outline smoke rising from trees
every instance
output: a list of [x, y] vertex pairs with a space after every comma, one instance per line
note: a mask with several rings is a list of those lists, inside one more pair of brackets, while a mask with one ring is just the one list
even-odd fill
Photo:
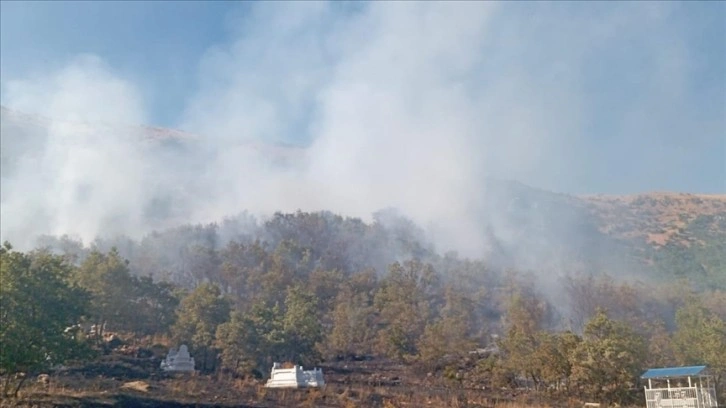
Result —
[[[3, 104], [21, 112], [37, 113], [55, 119], [39, 126], [3, 121], [2, 236], [20, 245], [30, 245], [37, 234], [72, 234], [88, 242], [98, 235], [126, 234], [137, 238], [152, 230], [192, 222], [212, 222], [245, 210], [262, 217], [275, 211], [328, 210], [369, 220], [376, 210], [393, 206], [421, 226], [442, 251], [453, 249], [477, 257], [492, 247], [491, 234], [504, 241], [517, 241], [516, 230], [487, 205], [494, 193], [485, 187], [485, 176], [512, 179], [558, 191], [584, 192], [596, 185], [628, 191], [641, 182], [659, 187], [681, 165], [695, 160], [689, 152], [651, 151], [652, 144], [672, 145], [685, 129], [706, 139], [724, 127], [716, 109], [690, 104], [694, 68], [682, 61], [699, 61], [671, 23], [678, 10], [675, 4], [649, 4], [564, 8], [557, 4], [509, 5], [490, 3], [372, 3], [361, 8], [323, 3], [258, 5], [244, 16], [231, 16], [230, 41], [210, 48], [199, 64], [199, 80], [176, 127], [189, 132], [164, 139], [147, 140], [138, 125], [151, 121], [137, 84], [94, 55], [78, 55], [59, 71], [47, 70], [21, 79], [3, 78]], [[592, 65], [607, 62], [615, 93], [598, 96], [592, 86], [606, 74]], [[623, 150], [624, 168], [603, 170], [610, 156], [593, 153]], [[639, 97], [626, 99], [623, 89], [635, 86]], [[575, 17], [598, 11], [598, 22]], [[638, 172], [632, 158], [656, 173]], [[618, 187], [602, 182], [611, 178], [623, 181]], [[611, 136], [608, 140], [592, 141], [592, 134]], [[578, 218], [560, 220], [567, 225], [577, 225]]]

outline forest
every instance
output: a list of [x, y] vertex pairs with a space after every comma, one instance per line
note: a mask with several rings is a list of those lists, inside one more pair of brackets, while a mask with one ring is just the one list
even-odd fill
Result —
[[[25, 378], [48, 372], [61, 365], [92, 361], [104, 353], [98, 343], [103, 331], [188, 345], [201, 373], [262, 381], [275, 360], [311, 366], [333, 361], [384, 359], [430, 375], [454, 389], [517, 390], [548, 398], [569, 397], [622, 405], [643, 403], [640, 373], [651, 367], [706, 364], [716, 376], [723, 401], [726, 364], [726, 291], [689, 280], [688, 273], [656, 279], [626, 273], [570, 273], [556, 275], [536, 270], [519, 270], [483, 259], [469, 259], [452, 252], [439, 254], [417, 225], [394, 211], [381, 211], [369, 222], [325, 212], [278, 213], [262, 222], [244, 214], [218, 224], [190, 225], [151, 233], [138, 240], [125, 237], [101, 239], [85, 244], [70, 237], [44, 237], [32, 251], [18, 251], [7, 241], [0, 251], [0, 372], [4, 397], [17, 396]], [[100, 328], [95, 335], [88, 334], [90, 325]]]

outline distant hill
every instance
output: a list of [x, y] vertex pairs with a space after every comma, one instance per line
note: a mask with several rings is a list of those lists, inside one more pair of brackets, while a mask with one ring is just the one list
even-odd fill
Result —
[[599, 219], [600, 231], [620, 239], [642, 241], [656, 248], [660, 248], [670, 245], [689, 247], [693, 245], [704, 245], [708, 243], [708, 236], [716, 237], [720, 234], [726, 234], [723, 223], [726, 219], [726, 195], [710, 195], [660, 192], [658, 193], [640, 194], [629, 196], [607, 196], [601, 195], [581, 197], [588, 203], [593, 215]]
[[582, 198], [587, 204], [589, 210], [598, 224], [599, 231], [620, 241], [629, 243], [640, 252], [643, 261], [656, 270], [675, 276], [701, 276], [705, 283], [726, 287], [726, 195], [712, 195], [661, 192], [626, 196], [590, 196]]
[[[667, 278], [686, 277], [702, 285], [726, 288], [726, 195], [709, 195], [663, 192], [621, 196], [577, 196], [551, 192], [527, 186], [518, 182], [490, 179], [484, 180], [476, 218], [472, 222], [479, 224], [487, 236], [490, 247], [486, 258], [494, 265], [561, 275], [574, 272], [603, 273], [620, 276]], [[144, 154], [177, 156], [189, 175], [204, 169], [204, 138], [186, 132], [146, 126], [106, 125], [60, 122], [38, 116], [26, 114], [2, 107], [0, 121], [1, 127], [0, 170], [4, 181], [13, 177], [20, 157], [26, 156], [40, 161], [44, 144], [52, 136], [51, 125], [61, 123], [81, 132], [90, 129], [110, 129], [142, 144]], [[160, 191], [160, 198], [149, 205], [149, 218], [155, 227], [167, 225], [162, 218], [175, 216], [174, 222], [185, 219], [184, 199], [194, 191], [194, 180], [183, 179], [180, 190]], [[249, 142], [249, 148], [261, 152], [273, 163], [293, 164], [304, 161], [305, 148]], [[157, 211], [157, 202], [167, 204]]]
[[621, 196], [577, 196], [548, 192], [515, 182], [491, 181], [487, 184], [489, 224], [501, 244], [501, 253], [507, 253], [511, 260], [525, 260], [525, 264], [513, 265], [528, 269], [548, 269], [561, 272], [600, 272], [627, 277], [670, 278], [687, 277], [704, 286], [717, 286], [726, 289], [726, 195], [713, 195], [661, 192]]

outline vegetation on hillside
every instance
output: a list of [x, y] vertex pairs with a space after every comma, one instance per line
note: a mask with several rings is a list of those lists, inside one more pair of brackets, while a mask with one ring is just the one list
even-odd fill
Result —
[[601, 196], [583, 197], [597, 222], [599, 231], [626, 244], [633, 258], [646, 270], [656, 276], [666, 278], [685, 278], [703, 287], [717, 287], [726, 290], [726, 196], [667, 193], [655, 193], [630, 196]]
[[[605, 274], [571, 274], [567, 276], [545, 276], [537, 270], [519, 271], [483, 260], [463, 259], [454, 254], [438, 255], [413, 223], [390, 212], [377, 214], [375, 223], [368, 223], [327, 213], [278, 214], [260, 225], [243, 217], [219, 225], [191, 226], [151, 234], [139, 242], [121, 238], [109, 241], [98, 240], [88, 248], [68, 238], [46, 238], [44, 247], [30, 253], [17, 252], [7, 243], [2, 250], [0, 345], [0, 374], [8, 385], [19, 373], [38, 374], [78, 358], [96, 358], [89, 350], [98, 350], [102, 330], [139, 336], [170, 336], [176, 344], [188, 343], [201, 372], [253, 379], [265, 376], [274, 360], [308, 364], [349, 359], [382, 358], [423, 370], [457, 388], [518, 388], [553, 397], [575, 396], [607, 402], [629, 403], [638, 397], [638, 375], [647, 367], [683, 364], [707, 364], [721, 377], [726, 371], [726, 291], [694, 285], [684, 280], [664, 280], [658, 283], [616, 280]], [[555, 280], [560, 290], [555, 294], [539, 290], [545, 280]], [[96, 327], [95, 337], [76, 325]]]

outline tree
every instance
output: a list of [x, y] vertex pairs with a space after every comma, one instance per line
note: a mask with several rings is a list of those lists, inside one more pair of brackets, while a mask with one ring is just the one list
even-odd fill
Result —
[[269, 255], [264, 245], [258, 240], [251, 243], [245, 244], [234, 242], [230, 242], [220, 253], [221, 262], [220, 273], [221, 277], [233, 295], [239, 298], [238, 304], [250, 302], [244, 306], [252, 306], [250, 300], [261, 295], [261, 285], [262, 277], [266, 269], [266, 265], [270, 263], [269, 259]]
[[[63, 362], [68, 359], [83, 356], [89, 350], [76, 329], [73, 328], [88, 310], [89, 297], [86, 291], [70, 283], [73, 267], [62, 257], [43, 252], [29, 254], [13, 251], [11, 245], [6, 242], [0, 249], [0, 374], [6, 378], [3, 394], [7, 396], [12, 375], [19, 372], [31, 374]], [[16, 395], [23, 381], [19, 381], [12, 395]]]
[[512, 286], [504, 320], [505, 336], [498, 342], [504, 357], [504, 367], [512, 372], [516, 378], [523, 378], [532, 383], [538, 389], [542, 379], [544, 366], [543, 361], [532, 360], [536, 356], [541, 343], [548, 338], [543, 332], [549, 311], [549, 305], [537, 295], [532, 287], [513, 282], [509, 285]]
[[75, 282], [91, 293], [91, 319], [99, 328], [98, 335], [102, 334], [102, 330], [108, 322], [111, 327], [124, 330], [129, 329], [137, 317], [131, 301], [133, 294], [133, 280], [128, 267], [128, 261], [124, 260], [114, 248], [106, 254], [94, 249], [86, 258], [75, 273]]
[[216, 336], [216, 345], [221, 351], [222, 367], [237, 375], [252, 373], [258, 377], [262, 376], [263, 367], [270, 365], [272, 361], [278, 361], [286, 354], [287, 340], [284, 328], [284, 314], [279, 304], [269, 305], [263, 302], [258, 302], [252, 306], [251, 310], [247, 313], [236, 311], [232, 313], [230, 321], [219, 325]]
[[151, 277], [134, 278], [132, 284], [132, 292], [129, 297], [131, 302], [135, 317], [130, 323], [128, 327], [134, 332], [143, 334], [166, 333], [175, 321], [176, 316], [175, 312], [179, 302], [175, 292], [175, 287], [169, 283], [161, 282], [155, 283]]
[[319, 358], [316, 347], [322, 339], [322, 327], [316, 314], [317, 308], [317, 304], [315, 296], [298, 286], [289, 287], [285, 303], [286, 310], [283, 321], [283, 325], [287, 346], [288, 360], [294, 360], [304, 363], [309, 363]]
[[626, 324], [612, 320], [601, 309], [585, 325], [583, 340], [574, 351], [572, 355], [572, 377], [584, 393], [595, 399], [610, 402], [617, 402], [621, 404], [628, 402], [630, 395], [629, 390], [636, 386], [637, 377], [642, 370], [644, 361], [647, 355], [645, 341]]
[[391, 357], [401, 358], [414, 356], [418, 353], [416, 343], [424, 331], [425, 325], [431, 314], [430, 305], [430, 291], [437, 283], [435, 273], [430, 265], [423, 264], [417, 261], [408, 261], [402, 264], [397, 262], [390, 266], [388, 275], [384, 278], [374, 300], [375, 310], [379, 317], [380, 325], [379, 338], [380, 350], [385, 354]]
[[220, 261], [218, 252], [211, 246], [196, 244], [187, 248], [182, 252], [183, 268], [187, 281], [193, 284], [197, 284], [201, 282], [219, 282], [220, 272]]
[[349, 286], [339, 292], [335, 300], [335, 305], [332, 315], [332, 327], [326, 341], [326, 348], [327, 354], [339, 357], [352, 357], [370, 354], [372, 350], [372, 345], [375, 334], [373, 307], [373, 299], [370, 293], [358, 291]]
[[445, 306], [441, 309], [438, 319], [430, 319], [427, 323], [423, 334], [418, 343], [420, 361], [430, 367], [438, 367], [446, 356], [458, 357], [465, 355], [475, 347], [478, 342], [477, 332], [474, 326], [474, 314], [471, 309], [471, 302], [452, 287], [448, 287], [445, 292]]
[[319, 359], [317, 346], [322, 339], [322, 327], [316, 314], [316, 298], [298, 285], [288, 289], [283, 312], [278, 302], [271, 306], [264, 302], [256, 303], [248, 313], [234, 312], [230, 321], [220, 325], [217, 331], [217, 344], [221, 351], [223, 367], [237, 374], [252, 372], [258, 375], [263, 366], [273, 361], [285, 360], [305, 364], [311, 363]]
[[706, 364], [715, 375], [718, 384], [726, 373], [726, 328], [726, 324], [717, 314], [706, 309], [698, 298], [694, 296], [676, 312], [677, 329], [673, 337], [677, 357], [682, 364]]
[[231, 315], [230, 321], [219, 325], [216, 332], [216, 347], [222, 350], [220, 354], [222, 367], [237, 375], [241, 375], [252, 372], [258, 368], [259, 361], [259, 357], [264, 355], [268, 351], [262, 335], [258, 331], [253, 319], [235, 310]]
[[317, 308], [316, 312], [321, 316], [325, 316], [334, 309], [337, 296], [347, 278], [340, 270], [327, 270], [317, 269], [312, 272], [308, 278], [305, 286], [308, 292], [315, 295], [317, 302]]
[[228, 300], [222, 296], [221, 291], [216, 285], [206, 283], [199, 286], [187, 296], [182, 299], [177, 310], [177, 319], [172, 329], [173, 336], [176, 341], [190, 345], [193, 352], [201, 355], [202, 370], [214, 369], [214, 363], [211, 368], [207, 366], [210, 355], [215, 358], [215, 336], [218, 326], [229, 320], [230, 304]]
[[166, 332], [174, 321], [174, 312], [178, 304], [173, 285], [166, 283], [155, 283], [151, 277], [132, 277], [128, 261], [123, 259], [114, 247], [107, 254], [93, 249], [75, 273], [75, 281], [91, 294], [91, 320], [100, 328], [98, 334], [102, 334], [102, 330], [108, 323], [111, 328], [145, 334]]
[[541, 381], [550, 389], [556, 391], [569, 391], [570, 378], [572, 374], [573, 365], [571, 357], [581, 342], [581, 338], [572, 332], [565, 332], [553, 334], [545, 332], [539, 332], [537, 341], [538, 345], [532, 358], [532, 365], [539, 367], [539, 373]]
[[665, 323], [661, 320], [657, 320], [645, 326], [648, 334], [648, 354], [645, 366], [650, 367], [665, 367], [672, 366], [677, 363], [675, 356], [676, 352], [671, 334], [667, 330]]
[[291, 286], [298, 284], [305, 280], [312, 269], [313, 262], [310, 249], [301, 247], [295, 242], [283, 239], [269, 256], [266, 267], [261, 275], [254, 276], [250, 276], [249, 283], [250, 287], [258, 288], [252, 295], [255, 300], [262, 299], [266, 301], [283, 303], [286, 295], [286, 289]]
[[222, 350], [222, 357], [225, 367], [240, 373], [251, 369], [258, 368], [267, 361], [267, 358], [280, 359], [302, 363], [310, 363], [319, 359], [317, 346], [322, 338], [322, 327], [316, 314], [316, 301], [313, 295], [298, 286], [293, 286], [287, 290], [284, 313], [277, 302], [271, 307], [264, 302], [256, 303], [248, 315], [238, 312], [232, 313], [232, 319], [227, 323], [221, 324], [217, 330], [217, 343]]

